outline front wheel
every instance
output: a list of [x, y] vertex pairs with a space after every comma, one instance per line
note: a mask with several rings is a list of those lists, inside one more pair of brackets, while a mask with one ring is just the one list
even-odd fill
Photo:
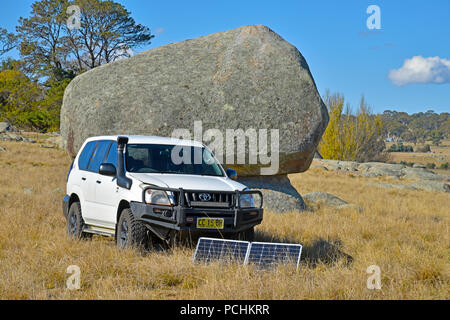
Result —
[[255, 235], [254, 227], [251, 228], [241, 232], [237, 233], [235, 237], [236, 240], [252, 242], [254, 241]]
[[131, 210], [128, 208], [123, 210], [120, 216], [117, 228], [116, 237], [116, 242], [119, 247], [124, 249], [126, 248], [135, 247], [142, 248], [145, 244], [147, 236], [147, 230], [145, 226], [140, 222], [136, 220]]

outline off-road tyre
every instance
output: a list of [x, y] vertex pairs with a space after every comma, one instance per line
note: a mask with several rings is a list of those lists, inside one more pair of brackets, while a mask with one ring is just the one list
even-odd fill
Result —
[[172, 250], [179, 246], [181, 243], [181, 234], [180, 232], [175, 230], [171, 230], [168, 234], [165, 242], [166, 246], [166, 247], [168, 250]]
[[83, 229], [85, 225], [82, 215], [81, 206], [79, 202], [74, 202], [70, 207], [67, 217], [66, 222], [67, 220], [67, 226], [66, 230], [68, 235], [70, 239], [74, 240], [87, 239], [91, 239], [93, 234], [83, 233]]
[[132, 248], [144, 249], [147, 241], [147, 229], [144, 224], [137, 220], [133, 214], [130, 208], [127, 208], [122, 211], [118, 222], [116, 234], [116, 243], [118, 247], [123, 249]]
[[234, 238], [237, 240], [244, 241], [253, 242], [255, 238], [255, 234], [254, 227], [251, 228], [241, 232], [237, 233]]

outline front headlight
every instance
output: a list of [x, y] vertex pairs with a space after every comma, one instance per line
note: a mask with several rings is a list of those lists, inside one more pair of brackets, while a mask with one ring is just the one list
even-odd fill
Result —
[[240, 197], [240, 206], [243, 208], [253, 208], [255, 207], [255, 203], [254, 198], [252, 194], [241, 194]]
[[171, 203], [169, 197], [165, 191], [160, 190], [146, 189], [145, 194], [145, 202], [148, 204], [158, 205], [167, 206], [171, 206]]

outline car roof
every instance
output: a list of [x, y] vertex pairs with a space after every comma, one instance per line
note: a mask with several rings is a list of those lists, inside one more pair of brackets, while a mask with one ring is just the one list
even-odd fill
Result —
[[178, 139], [167, 137], [146, 136], [126, 135], [115, 135], [113, 136], [103, 136], [91, 137], [86, 140], [86, 143], [91, 141], [102, 140], [106, 140], [117, 141], [117, 137], [128, 137], [129, 139], [128, 144], [149, 144], [172, 145], [177, 145], [199, 147], [205, 146], [199, 142], [191, 140]]

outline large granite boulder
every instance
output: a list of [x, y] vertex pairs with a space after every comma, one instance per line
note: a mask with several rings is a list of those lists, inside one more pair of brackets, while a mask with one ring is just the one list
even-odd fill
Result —
[[[86, 137], [113, 134], [133, 134], [163, 136], [172, 136], [174, 129], [187, 128], [192, 134], [195, 121], [202, 121], [203, 133], [210, 129], [218, 129], [225, 136], [226, 129], [269, 129], [279, 129], [279, 171], [271, 174], [278, 175], [307, 171], [314, 156], [317, 145], [328, 123], [328, 112], [319, 94], [305, 59], [296, 48], [267, 27], [259, 25], [243, 27], [161, 47], [144, 52], [133, 57], [96, 68], [77, 77], [67, 87], [61, 112], [61, 132], [65, 148], [71, 156], [75, 156]], [[257, 176], [261, 174], [261, 167], [269, 167], [262, 164], [250, 164], [234, 166], [241, 176]], [[246, 142], [246, 155], [249, 149]], [[269, 150], [271, 137], [269, 132]]]
[[[306, 209], [303, 199], [290, 184], [287, 174], [306, 171], [310, 165], [321, 137], [328, 123], [328, 112], [319, 94], [305, 59], [295, 47], [265, 26], [246, 26], [239, 28], [153, 49], [130, 58], [98, 67], [75, 78], [66, 89], [61, 114], [61, 133], [64, 147], [71, 156], [75, 156], [85, 139], [91, 136], [124, 134], [135, 135], [173, 136], [174, 130], [185, 129], [191, 131], [191, 139], [200, 140], [194, 132], [194, 122], [201, 123], [203, 134], [212, 129], [223, 134], [223, 155], [227, 141], [227, 130], [267, 130], [267, 144], [259, 145], [260, 134], [253, 145], [258, 144], [257, 155], [270, 155], [271, 164], [264, 163], [250, 164], [249, 157], [250, 140], [245, 139], [246, 164], [237, 164], [236, 157], [234, 161], [227, 161], [226, 155], [222, 157], [224, 166], [236, 169], [249, 187], [261, 189], [265, 197], [265, 207], [277, 212]], [[267, 173], [260, 170], [272, 166], [277, 149], [272, 148], [272, 139], [278, 135], [273, 130], [278, 130], [279, 137], [277, 170]], [[260, 180], [261, 174], [274, 177]], [[208, 145], [207, 137], [202, 141]]]

